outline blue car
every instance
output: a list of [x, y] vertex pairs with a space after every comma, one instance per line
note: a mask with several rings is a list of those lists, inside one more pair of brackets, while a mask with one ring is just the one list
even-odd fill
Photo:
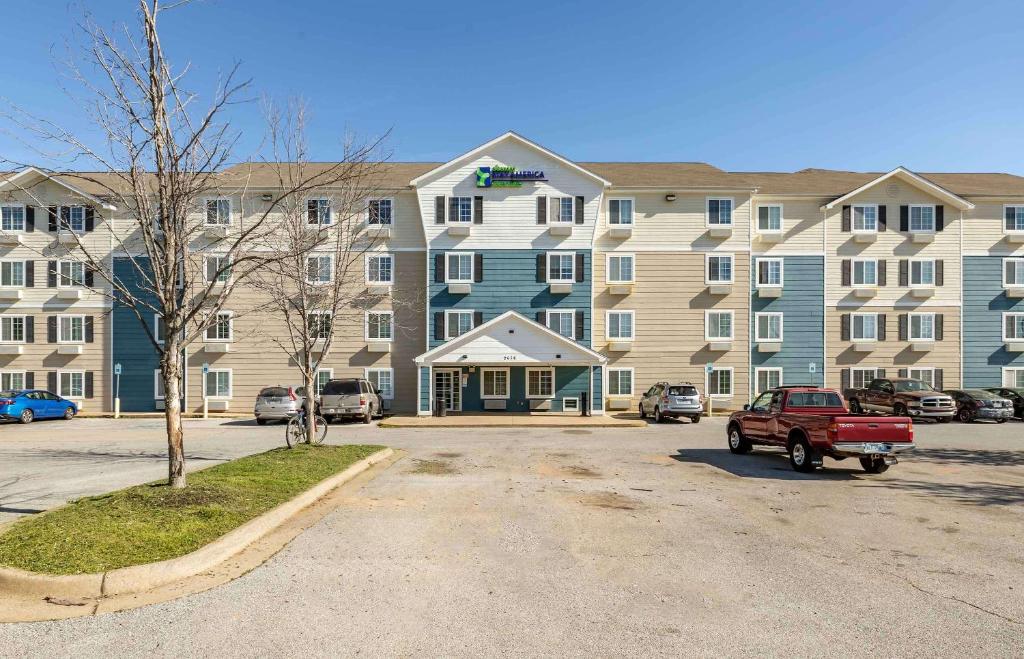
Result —
[[32, 389], [28, 390], [0, 391], [0, 419], [13, 420], [26, 424], [38, 419], [62, 418], [68, 420], [72, 419], [77, 413], [77, 408], [76, 404], [48, 391]]

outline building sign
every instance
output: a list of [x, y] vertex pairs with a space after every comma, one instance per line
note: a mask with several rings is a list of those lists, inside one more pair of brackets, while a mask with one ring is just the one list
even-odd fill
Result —
[[498, 187], [521, 187], [524, 182], [532, 182], [547, 181], [543, 170], [523, 170], [510, 166], [481, 166], [476, 169], [476, 186], [481, 188]]

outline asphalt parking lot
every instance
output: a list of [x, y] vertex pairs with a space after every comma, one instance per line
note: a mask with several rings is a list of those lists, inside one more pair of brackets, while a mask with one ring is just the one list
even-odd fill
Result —
[[[328, 441], [380, 443], [407, 450], [408, 456], [367, 484], [262, 566], [230, 584], [164, 604], [89, 619], [0, 626], [0, 655], [156, 656], [351, 655], [760, 655], [1020, 656], [1024, 649], [1024, 424], [917, 425], [918, 451], [883, 475], [864, 475], [856, 463], [826, 460], [826, 469], [809, 476], [793, 472], [781, 454], [731, 455], [726, 448], [722, 419], [691, 425], [677, 422], [642, 429], [386, 430], [360, 425], [332, 426]], [[66, 426], [0, 427], [0, 500], [7, 515], [50, 506], [58, 499], [162, 476], [160, 422], [79, 419]], [[190, 421], [186, 445], [193, 467], [282, 444], [283, 428], [238, 422]]]

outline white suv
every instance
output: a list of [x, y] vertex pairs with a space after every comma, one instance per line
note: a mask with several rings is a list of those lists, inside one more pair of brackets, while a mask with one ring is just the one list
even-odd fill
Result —
[[703, 410], [704, 399], [694, 384], [688, 382], [673, 384], [666, 382], [659, 382], [650, 388], [641, 398], [639, 408], [640, 417], [645, 418], [649, 415], [653, 416], [655, 421], [659, 423], [666, 417], [678, 418], [687, 417], [694, 423], [699, 423]]

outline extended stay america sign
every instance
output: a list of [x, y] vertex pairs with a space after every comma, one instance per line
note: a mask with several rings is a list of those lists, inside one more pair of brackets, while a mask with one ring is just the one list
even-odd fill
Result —
[[481, 188], [498, 187], [521, 187], [524, 182], [533, 182], [548, 181], [543, 170], [529, 169], [521, 170], [512, 166], [481, 166], [476, 169], [476, 186]]

